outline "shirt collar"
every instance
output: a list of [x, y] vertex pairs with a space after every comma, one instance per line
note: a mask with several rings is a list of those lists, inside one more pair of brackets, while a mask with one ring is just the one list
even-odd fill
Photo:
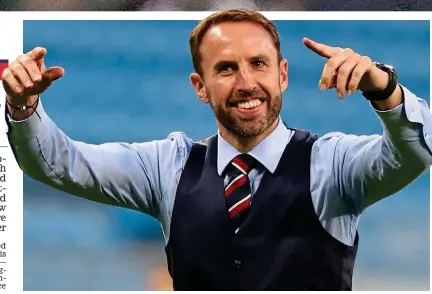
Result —
[[[279, 116], [279, 121], [277, 127], [263, 140], [258, 144], [248, 153], [261, 163], [266, 169], [272, 173], [274, 173], [287, 144], [288, 144], [294, 132], [286, 127], [283, 123], [281, 118]], [[217, 164], [218, 174], [221, 175], [226, 167], [232, 160], [235, 157], [241, 153], [221, 137], [219, 130], [218, 132], [218, 151]]]

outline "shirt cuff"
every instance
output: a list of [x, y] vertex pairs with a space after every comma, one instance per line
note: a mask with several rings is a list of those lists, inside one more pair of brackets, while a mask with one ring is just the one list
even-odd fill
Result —
[[6, 132], [12, 140], [25, 140], [33, 138], [40, 135], [45, 130], [46, 126], [45, 122], [49, 119], [43, 107], [41, 99], [40, 98], [36, 109], [31, 116], [26, 119], [18, 121], [12, 119], [6, 107], [5, 108], [5, 118], [7, 127]]
[[408, 119], [411, 122], [417, 123], [424, 124], [421, 113], [420, 107], [417, 96], [413, 94], [413, 93], [403, 86], [399, 85], [401, 87], [403, 95], [403, 103], [390, 110], [386, 110], [382, 111], [377, 109], [373, 107], [371, 102], [371, 106], [377, 114], [382, 120], [398, 122], [402, 118]]
[[403, 95], [403, 103], [392, 109], [383, 111], [378, 110], [371, 105], [385, 127], [390, 133], [399, 135], [403, 140], [406, 135], [407, 139], [412, 134], [416, 133], [421, 136], [429, 149], [432, 153], [432, 116], [428, 105], [426, 101], [418, 97], [405, 87], [400, 85]]

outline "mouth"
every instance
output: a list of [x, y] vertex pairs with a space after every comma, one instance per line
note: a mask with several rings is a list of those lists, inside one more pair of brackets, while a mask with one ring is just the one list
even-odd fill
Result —
[[264, 104], [265, 99], [257, 98], [250, 98], [248, 99], [244, 99], [237, 101], [228, 103], [228, 106], [234, 108], [238, 111], [242, 113], [252, 113], [258, 111]]

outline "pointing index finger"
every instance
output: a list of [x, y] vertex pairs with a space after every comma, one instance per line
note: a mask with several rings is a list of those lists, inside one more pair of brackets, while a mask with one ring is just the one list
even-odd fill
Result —
[[39, 47], [37, 47], [27, 53], [26, 55], [30, 58], [36, 60], [34, 61], [39, 61], [46, 55], [47, 51], [45, 48]]
[[305, 46], [322, 57], [329, 58], [338, 54], [342, 49], [343, 48], [330, 46], [320, 43], [316, 42], [308, 38], [304, 38], [303, 41]]

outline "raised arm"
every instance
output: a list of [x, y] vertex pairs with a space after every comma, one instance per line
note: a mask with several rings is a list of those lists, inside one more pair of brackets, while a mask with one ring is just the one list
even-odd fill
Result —
[[359, 214], [369, 206], [384, 198], [396, 193], [414, 181], [432, 165], [432, 116], [425, 101], [412, 93], [407, 89], [403, 87], [404, 103], [390, 110], [384, 111], [375, 110], [384, 127], [382, 135], [362, 136], [350, 135], [339, 133], [329, 133], [318, 140], [314, 147], [314, 156], [312, 160], [317, 163], [316, 169], [322, 176], [316, 184], [329, 186], [333, 191], [333, 197], [330, 197], [328, 205], [341, 208], [351, 214]]
[[315, 164], [316, 173], [322, 176], [316, 180], [316, 186], [326, 185], [329, 196], [327, 206], [351, 214], [359, 214], [367, 207], [380, 200], [401, 190], [417, 178], [432, 165], [432, 115], [426, 102], [395, 81], [395, 76], [387, 73], [384, 68], [380, 69], [368, 56], [362, 56], [350, 49], [336, 48], [305, 39], [305, 45], [316, 53], [328, 59], [325, 65], [319, 84], [323, 90], [336, 88], [339, 98], [343, 98], [346, 92], [352, 94], [358, 89], [362, 91], [364, 96], [374, 100], [378, 97], [379, 101], [371, 100], [371, 105], [376, 112], [383, 125], [383, 135], [365, 136], [359, 136], [336, 133], [331, 133], [324, 136], [317, 141], [314, 147], [312, 160]]
[[[8, 136], [18, 164], [25, 174], [52, 187], [93, 201], [135, 209], [158, 217], [160, 203], [175, 183], [188, 155], [190, 140], [182, 133], [173, 133], [167, 139], [143, 143], [110, 143], [94, 145], [73, 140], [63, 133], [47, 115], [38, 96], [57, 78], [63, 76], [63, 70], [57, 67], [46, 70], [36, 55], [46, 53], [46, 49], [36, 49], [18, 58], [3, 75], [3, 82], [7, 95], [8, 108], [6, 115], [8, 126]], [[27, 108], [22, 105], [35, 106]], [[38, 70], [41, 75], [37, 78]], [[25, 86], [27, 81], [30, 86]]]

